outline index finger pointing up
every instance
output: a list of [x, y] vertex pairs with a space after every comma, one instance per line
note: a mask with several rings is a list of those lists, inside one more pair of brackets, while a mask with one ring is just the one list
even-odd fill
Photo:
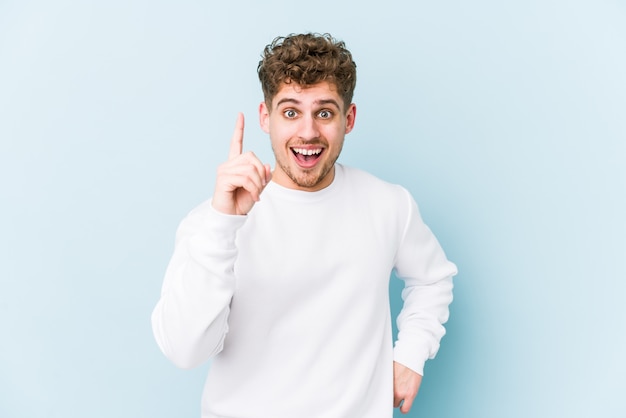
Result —
[[231, 141], [229, 153], [229, 160], [233, 159], [242, 154], [243, 144], [244, 122], [244, 115], [240, 112], [237, 119], [235, 129]]

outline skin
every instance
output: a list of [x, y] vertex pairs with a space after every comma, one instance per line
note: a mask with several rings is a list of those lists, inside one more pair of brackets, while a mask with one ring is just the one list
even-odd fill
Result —
[[[269, 134], [276, 161], [273, 180], [284, 187], [312, 192], [321, 190], [331, 184], [334, 177], [334, 165], [342, 149], [345, 136], [353, 129], [356, 115], [356, 107], [353, 103], [346, 107], [333, 85], [326, 82], [303, 88], [294, 83], [283, 85], [272, 99], [271, 110], [264, 101], [259, 107], [259, 116], [261, 128]], [[299, 160], [293, 150], [304, 150], [312, 152], [320, 151], [319, 155], [314, 161], [306, 163]]]
[[409, 368], [397, 362], [394, 362], [394, 408], [400, 407], [400, 411], [404, 414], [409, 412], [417, 395], [423, 377]]
[[[233, 215], [246, 215], [259, 200], [264, 188], [271, 181], [288, 188], [305, 191], [318, 191], [330, 185], [334, 178], [334, 165], [341, 152], [345, 137], [355, 127], [356, 107], [353, 103], [346, 107], [333, 84], [322, 82], [303, 88], [294, 83], [283, 85], [271, 101], [271, 108], [263, 101], [259, 107], [259, 120], [262, 129], [269, 134], [275, 158], [275, 169], [272, 174], [269, 164], [262, 163], [253, 152], [243, 153], [244, 117], [239, 113], [231, 141], [228, 159], [218, 167], [215, 190], [212, 201], [213, 208], [223, 213]], [[422, 376], [401, 364], [394, 361], [393, 367], [394, 379], [394, 407], [400, 407], [401, 413], [408, 413], [421, 384]], [[315, 155], [304, 159], [297, 156], [294, 150]]]
[[212, 200], [213, 207], [221, 213], [233, 215], [246, 215], [260, 198], [261, 193], [272, 177], [270, 165], [264, 164], [251, 152], [243, 153], [244, 117], [240, 112], [237, 119], [236, 126], [232, 137], [227, 161], [219, 166], [217, 172], [215, 191]]

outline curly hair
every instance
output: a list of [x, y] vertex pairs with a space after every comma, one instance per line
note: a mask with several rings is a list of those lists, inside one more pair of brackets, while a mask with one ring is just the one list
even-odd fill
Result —
[[295, 83], [304, 88], [311, 86], [323, 81], [334, 84], [343, 100], [345, 108], [351, 103], [356, 83], [356, 65], [349, 50], [347, 50], [343, 41], [338, 41], [329, 34], [306, 33], [308, 34], [292, 34], [288, 36], [275, 38], [264, 50], [257, 69], [266, 103], [271, 109], [271, 102], [283, 84]]

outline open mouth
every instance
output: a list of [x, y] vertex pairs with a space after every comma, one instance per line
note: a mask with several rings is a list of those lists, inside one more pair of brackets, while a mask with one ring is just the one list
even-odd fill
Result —
[[315, 165], [319, 159], [323, 152], [323, 148], [290, 148], [293, 154], [297, 163], [304, 168], [309, 168]]

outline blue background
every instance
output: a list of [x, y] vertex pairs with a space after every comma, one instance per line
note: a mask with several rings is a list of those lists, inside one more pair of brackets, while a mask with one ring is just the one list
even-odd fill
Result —
[[424, 383], [410, 417], [625, 417], [626, 289], [626, 5], [623, 1], [581, 0], [388, 2], [178, 1], [0, 1], [0, 402], [1, 417], [197, 417], [205, 367], [190, 371], [178, 370], [161, 355], [152, 337], [149, 318], [158, 295], [178, 222], [190, 209], [211, 194], [217, 165], [224, 160], [238, 110], [247, 114], [246, 147], [272, 163], [269, 141], [258, 127], [256, 115], [261, 96], [255, 70], [262, 48], [277, 35], [306, 31], [329, 32], [346, 41], [358, 64], [357, 127], [348, 137], [341, 162], [364, 168], [390, 181], [401, 183], [415, 195], [425, 218], [460, 271], [448, 331], [437, 359], [428, 363]]

